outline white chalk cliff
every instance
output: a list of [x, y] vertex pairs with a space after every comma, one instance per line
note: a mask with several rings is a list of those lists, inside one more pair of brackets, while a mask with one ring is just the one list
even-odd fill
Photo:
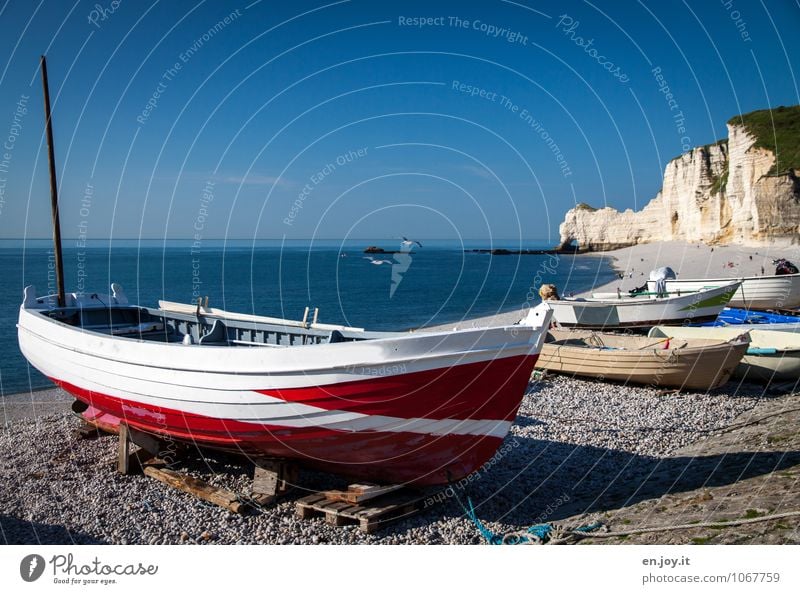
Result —
[[583, 203], [568, 211], [560, 229], [561, 242], [564, 246], [575, 243], [581, 248], [592, 250], [614, 249], [642, 243], [678, 240], [704, 242], [708, 244], [773, 245], [800, 244], [800, 171], [791, 167], [780, 173], [775, 173], [775, 153], [759, 146], [754, 136], [742, 125], [728, 123], [728, 140], [693, 149], [669, 162], [666, 167], [661, 191], [640, 211], [625, 210], [621, 212], [609, 207], [596, 209]]

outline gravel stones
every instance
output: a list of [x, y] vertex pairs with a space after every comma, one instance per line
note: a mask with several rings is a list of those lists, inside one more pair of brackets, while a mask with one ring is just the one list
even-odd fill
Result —
[[[693, 485], [682, 478], [694, 458], [669, 456], [679, 448], [698, 442], [769, 398], [759, 386], [732, 383], [710, 393], [666, 393], [650, 388], [611, 384], [554, 376], [531, 383], [511, 432], [497, 455], [466, 484], [443, 491], [440, 503], [368, 536], [353, 527], [332, 527], [321, 519], [301, 520], [294, 515], [294, 499], [306, 494], [301, 490], [272, 507], [244, 517], [200, 501], [144, 476], [119, 476], [115, 471], [116, 438], [79, 439], [75, 433], [78, 421], [69, 414], [60, 413], [13, 421], [0, 434], [0, 542], [58, 544], [110, 543], [119, 544], [362, 544], [479, 544], [483, 541], [475, 525], [466, 517], [462, 505], [471, 500], [481, 521], [493, 532], [505, 532], [578, 514], [592, 514], [678, 489], [687, 490]], [[212, 483], [240, 493], [249, 492], [250, 471], [224, 455], [193, 464], [187, 471]], [[303, 473], [302, 484], [313, 489], [341, 487], [337, 479], [312, 472]]]

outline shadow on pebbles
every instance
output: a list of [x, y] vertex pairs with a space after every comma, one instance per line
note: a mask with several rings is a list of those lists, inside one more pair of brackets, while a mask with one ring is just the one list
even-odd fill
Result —
[[[797, 481], [800, 471], [800, 439], [797, 432], [800, 395], [767, 395], [760, 386], [732, 383], [709, 393], [666, 393], [650, 388], [600, 383], [556, 376], [531, 383], [512, 430], [494, 458], [474, 474], [436, 496], [441, 501], [370, 536], [353, 527], [332, 527], [321, 519], [301, 520], [294, 515], [294, 500], [306, 494], [300, 488], [276, 506], [245, 515], [233, 514], [140, 475], [122, 476], [115, 472], [117, 437], [105, 436], [92, 440], [76, 437], [77, 419], [65, 413], [15, 420], [0, 431], [0, 541], [11, 544], [70, 544], [288, 543], [477, 544], [484, 542], [475, 525], [465, 515], [463, 505], [469, 498], [485, 527], [499, 534], [547, 521], [571, 527], [599, 519], [615, 531], [643, 527], [719, 521], [800, 509]], [[796, 518], [721, 530], [702, 528], [583, 542], [690, 543], [721, 542], [799, 542]], [[235, 458], [214, 454], [186, 469], [215, 485], [246, 494], [252, 468]], [[304, 471], [300, 484], [313, 490], [347, 484], [333, 477]]]

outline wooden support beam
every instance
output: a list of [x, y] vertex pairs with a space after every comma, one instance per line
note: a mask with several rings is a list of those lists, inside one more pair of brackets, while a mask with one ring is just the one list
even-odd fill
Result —
[[129, 440], [150, 454], [151, 457], [157, 456], [162, 449], [162, 442], [155, 437], [132, 427], [126, 426]]
[[364, 502], [398, 490], [404, 487], [401, 485], [393, 485], [383, 486], [364, 484], [353, 484], [348, 486], [348, 491], [343, 491], [333, 490], [322, 492], [329, 501], [337, 501], [354, 504]]
[[[145, 475], [155, 479], [167, 485], [190, 494], [198, 498], [220, 506], [234, 513], [242, 513], [243, 505], [236, 494], [225, 489], [215, 487], [202, 480], [165, 468], [165, 462], [156, 457], [162, 448], [163, 443], [158, 438], [130, 427], [124, 423], [119, 423], [119, 439], [117, 457], [117, 469], [120, 474], [126, 475], [136, 470], [142, 469]], [[136, 449], [131, 449], [131, 443], [137, 445]]]
[[120, 423], [118, 429], [119, 439], [117, 457], [117, 469], [120, 474], [126, 475], [142, 471], [146, 465], [160, 467], [165, 465], [165, 461], [158, 458], [159, 446], [158, 440], [131, 427], [124, 423]]
[[118, 473], [125, 475], [129, 474], [130, 468], [130, 443], [128, 431], [128, 426], [120, 422], [118, 435], [119, 435], [117, 459], [117, 469]]
[[211, 485], [199, 479], [164, 468], [158, 468], [154, 466], [145, 465], [144, 474], [177, 489], [236, 513], [241, 513], [243, 506], [235, 493]]
[[272, 470], [266, 469], [256, 466], [254, 472], [252, 491], [254, 495], [264, 495], [273, 496], [278, 494], [279, 473]]
[[85, 421], [82, 421], [79, 427], [75, 431], [75, 436], [81, 439], [95, 439], [99, 437], [101, 432], [97, 427]]
[[255, 460], [255, 466], [252, 487], [252, 500], [262, 506], [271, 504], [279, 497], [292, 489], [297, 480], [297, 466], [285, 460], [269, 458], [260, 458]]

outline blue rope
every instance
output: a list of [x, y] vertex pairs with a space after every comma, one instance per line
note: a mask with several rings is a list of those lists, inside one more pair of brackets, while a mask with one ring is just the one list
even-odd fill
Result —
[[492, 545], [497, 545], [502, 544], [503, 540], [501, 535], [495, 534], [483, 525], [481, 521], [477, 518], [471, 498], [467, 497], [467, 501], [469, 505], [469, 509], [464, 508], [468, 516], [475, 525], [481, 534], [488, 543]]
[[[471, 498], [467, 496], [467, 502], [469, 507], [466, 507], [454, 491], [455, 497], [464, 510], [469, 519], [471, 520], [487, 543], [491, 545], [512, 545], [525, 544], [536, 541], [545, 543], [550, 540], [554, 527], [551, 523], [537, 524], [531, 526], [527, 529], [526, 533], [531, 535], [531, 538], [521, 535], [508, 535], [508, 537], [500, 534], [496, 534], [484, 526], [477, 516]], [[576, 532], [591, 532], [603, 526], [602, 522], [597, 522], [592, 523], [572, 529]]]
[[543, 542], [549, 540], [551, 532], [553, 531], [553, 525], [549, 524], [537, 524], [532, 526], [528, 528], [527, 532], [532, 535], [537, 537]]

